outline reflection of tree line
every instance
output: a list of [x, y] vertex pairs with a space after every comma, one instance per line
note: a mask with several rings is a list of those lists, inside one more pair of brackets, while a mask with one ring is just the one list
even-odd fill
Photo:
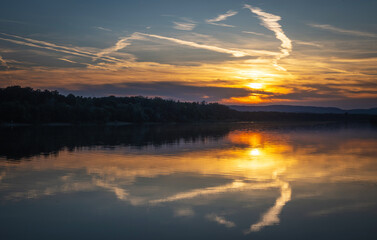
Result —
[[53, 122], [68, 123], [89, 123], [124, 122], [183, 122], [206, 121], [287, 121], [298, 121], [351, 120], [369, 120], [372, 116], [362, 115], [327, 114], [292, 113], [266, 112], [241, 112], [231, 109], [227, 106], [215, 103], [182, 102], [157, 98], [133, 97], [113, 97], [115, 96], [96, 98], [75, 96], [71, 94], [67, 96], [62, 95], [55, 91], [47, 91], [34, 90], [31, 88], [22, 88], [17, 86], [0, 89], [0, 122], [13, 123], [49, 123]]
[[137, 125], [115, 126], [69, 126], [51, 127], [47, 126], [43, 127], [27, 127], [1, 128], [0, 141], [0, 157], [5, 157], [8, 159], [18, 159], [40, 155], [56, 154], [61, 150], [65, 148], [71, 150], [82, 147], [95, 146], [103, 146], [108, 147], [121, 145], [126, 146], [142, 147], [147, 145], [160, 146], [167, 144], [173, 144], [181, 141], [188, 142], [204, 141], [209, 138], [212, 139], [219, 139], [225, 136], [230, 130], [229, 124], [187, 124], [183, 125], [177, 124], [170, 125]]

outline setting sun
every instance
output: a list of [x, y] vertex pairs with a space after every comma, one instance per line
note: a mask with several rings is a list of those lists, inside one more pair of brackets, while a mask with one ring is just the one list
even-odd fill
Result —
[[249, 154], [252, 156], [259, 156], [261, 154], [260, 150], [255, 148], [255, 149], [250, 150]]
[[247, 86], [253, 89], [259, 89], [263, 88], [263, 84], [261, 83], [251, 83], [247, 84]]

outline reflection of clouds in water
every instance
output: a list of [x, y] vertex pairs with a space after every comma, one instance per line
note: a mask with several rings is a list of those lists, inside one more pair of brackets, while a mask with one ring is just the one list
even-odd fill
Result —
[[223, 225], [228, 228], [234, 227], [237, 225], [234, 222], [227, 220], [223, 217], [221, 216], [219, 216], [215, 214], [210, 214], [206, 215], [206, 218], [211, 221], [217, 222], [218, 224]]
[[291, 200], [291, 189], [288, 183], [286, 182], [279, 181], [281, 185], [280, 187], [281, 193], [280, 197], [276, 200], [275, 205], [271, 208], [261, 217], [260, 221], [252, 225], [251, 225], [249, 230], [245, 231], [245, 234], [249, 234], [251, 232], [256, 232], [267, 226], [270, 226], [279, 223], [280, 219], [279, 220], [279, 215], [281, 212], [286, 203]]
[[243, 187], [245, 185], [243, 182], [237, 181], [232, 182], [232, 183], [220, 186], [215, 187], [211, 187], [203, 189], [197, 189], [190, 191], [176, 194], [172, 196], [165, 198], [155, 200], [151, 200], [150, 203], [156, 203], [171, 202], [186, 199], [191, 199], [200, 196], [212, 194], [222, 193]]
[[377, 204], [375, 202], [371, 202], [369, 203], [364, 203], [352, 204], [348, 205], [340, 206], [335, 207], [321, 210], [309, 213], [310, 216], [320, 216], [332, 214], [340, 212], [357, 211], [359, 211], [375, 205]]
[[13, 201], [25, 199], [36, 199], [45, 196], [49, 196], [64, 193], [82, 192], [87, 191], [91, 191], [95, 189], [95, 186], [90, 182], [72, 182], [70, 183], [62, 184], [62, 185], [46, 187], [42, 189], [32, 189], [20, 191], [15, 191], [3, 196], [4, 201], [5, 200], [9, 200]]
[[[0, 173], [1, 198], [5, 200], [15, 200], [23, 198], [35, 198], [62, 193], [67, 193], [104, 190], [112, 194], [119, 200], [134, 206], [148, 206], [156, 204], [172, 205], [174, 217], [188, 217], [199, 214], [228, 228], [236, 225], [219, 214], [205, 214], [217, 211], [210, 208], [212, 204], [218, 203], [229, 194], [245, 194], [246, 201], [251, 201], [248, 194], [255, 190], [280, 189], [280, 195], [273, 206], [265, 212], [257, 223], [252, 224], [245, 233], [257, 232], [265, 227], [279, 223], [282, 209], [291, 198], [291, 188], [288, 182], [304, 184], [355, 182], [377, 183], [375, 167], [376, 141], [374, 137], [369, 139], [345, 137], [338, 133], [313, 135], [305, 133], [275, 134], [260, 132], [233, 131], [226, 139], [230, 142], [228, 147], [221, 143], [217, 148], [198, 148], [194, 151], [186, 152], [182, 151], [176, 152], [176, 148], [157, 149], [153, 153], [121, 147], [118, 151], [91, 149], [70, 153], [62, 150], [57, 157], [43, 158], [36, 157], [29, 161], [22, 161], [16, 164], [3, 161], [0, 166], [5, 168], [12, 167]], [[195, 184], [176, 182], [177, 176], [186, 176], [195, 177], [222, 178], [215, 186], [207, 187], [205, 179], [200, 187]], [[296, 191], [295, 199], [324, 195], [324, 189], [318, 188], [306, 193]], [[331, 209], [327, 209], [311, 214], [318, 216], [338, 211], [347, 211], [343, 206]], [[190, 208], [195, 206], [195, 198], [208, 205], [206, 212]], [[174, 202], [185, 200], [185, 207], [177, 207]], [[65, 171], [63, 176], [56, 176], [54, 170]], [[263, 193], [263, 198], [271, 197], [267, 193]], [[235, 199], [234, 204], [245, 201]], [[357, 206], [349, 208], [357, 209], [362, 208]], [[169, 176], [169, 183], [164, 182]], [[173, 153], [167, 157], [169, 150]], [[230, 182], [224, 184], [225, 179]]]
[[5, 171], [4, 171], [0, 173], [0, 183], [4, 177], [5, 179], [6, 173]]
[[127, 200], [129, 194], [122, 188], [119, 187], [105, 182], [97, 179], [98, 180], [93, 180], [96, 186], [102, 187], [111, 191], [114, 192], [114, 193], [119, 200]]
[[131, 196], [129, 192], [123, 188], [119, 186], [115, 183], [111, 184], [106, 182], [102, 180], [97, 179], [93, 179], [93, 184], [96, 186], [101, 187], [110, 191], [114, 193], [118, 200], [127, 201], [132, 205], [135, 206], [141, 205], [145, 204], [146, 200], [144, 198], [140, 197], [135, 197]]
[[151, 200], [150, 203], [160, 203], [177, 201], [187, 199], [191, 199], [197, 197], [209, 195], [214, 194], [219, 194], [229, 192], [247, 190], [265, 189], [279, 186], [276, 182], [268, 183], [247, 183], [240, 181], [234, 181], [232, 183], [220, 186], [201, 189], [197, 189], [190, 191], [176, 194], [172, 196], [165, 198], [155, 200]]

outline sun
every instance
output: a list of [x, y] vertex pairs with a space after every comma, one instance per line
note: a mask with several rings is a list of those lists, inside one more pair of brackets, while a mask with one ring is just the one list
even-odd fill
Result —
[[255, 148], [253, 149], [251, 149], [249, 153], [251, 156], [257, 156], [261, 155], [261, 153], [259, 149]]
[[247, 86], [253, 89], [259, 89], [263, 88], [263, 84], [261, 83], [256, 83], [255, 82], [247, 84]]

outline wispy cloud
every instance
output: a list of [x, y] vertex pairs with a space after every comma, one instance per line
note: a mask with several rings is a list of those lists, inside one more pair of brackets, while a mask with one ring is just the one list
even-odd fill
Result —
[[173, 22], [174, 25], [173, 28], [179, 30], [189, 31], [193, 30], [196, 26], [196, 24], [195, 23], [187, 22]]
[[210, 24], [218, 26], [229, 27], [236, 27], [233, 25], [231, 25], [223, 23], [218, 23], [212, 22], [214, 23], [208, 23]]
[[[26, 41], [24, 44], [25, 45], [36, 47], [34, 44], [36, 44], [40, 45], [42, 46], [36, 46], [41, 48], [45, 47], [47, 49], [52, 50], [56, 50], [58, 51], [62, 49], [65, 50], [72, 52], [75, 54], [82, 56], [88, 55], [92, 55], [93, 53], [81, 50], [78, 49], [74, 47], [70, 47], [59, 45], [52, 43], [40, 40], [37, 40], [29, 38], [22, 37], [20, 36], [3, 33], [0, 33], [1, 34], [6, 36], [11, 37], [18, 39], [20, 39]], [[11, 41], [13, 40], [11, 39], [3, 39], [1, 40]], [[21, 44], [23, 43], [19, 42], [13, 41], [15, 43]], [[28, 43], [26, 42], [30, 42], [30, 43]], [[29, 44], [31, 43], [34, 43], [32, 44]], [[56, 49], [51, 49], [54, 48]]]
[[300, 45], [311, 46], [319, 48], [323, 47], [322, 45], [314, 42], [310, 42], [297, 40], [294, 40], [294, 44], [295, 43]]
[[[4, 38], [0, 37], [0, 41], [1, 40], [9, 42], [20, 45], [54, 51], [77, 56], [91, 58], [98, 57], [96, 53], [74, 47], [70, 47], [59, 45], [52, 43], [44, 41], [27, 38], [15, 35], [8, 34], [4, 33], [0, 33], [0, 34], [11, 38]], [[111, 57], [103, 57], [102, 60], [110, 62], [120, 62], [121, 60]]]
[[218, 16], [212, 19], [205, 20], [208, 22], [217, 22], [226, 20], [227, 18], [235, 15], [239, 12], [236, 11], [230, 10], [226, 12], [226, 13], [218, 15]]
[[110, 54], [118, 51], [125, 48], [131, 44], [130, 40], [141, 40], [143, 39], [139, 34], [135, 33], [128, 37], [123, 37], [118, 40], [115, 45], [108, 48], [102, 50], [96, 54], [97, 58], [99, 58]]
[[255, 32], [249, 31], [241, 31], [244, 33], [256, 35], [261, 36], [265, 36], [265, 34]]
[[268, 51], [263, 50], [243, 49], [232, 49], [220, 47], [212, 45], [209, 45], [212, 43], [205, 44], [201, 44], [191, 41], [183, 40], [175, 38], [152, 34], [140, 33], [137, 32], [133, 34], [135, 34], [140, 36], [141, 35], [145, 37], [155, 38], [172, 42], [176, 43], [176, 44], [188, 46], [194, 48], [204, 49], [216, 52], [230, 54], [235, 57], [254, 56], [264, 56], [262, 55], [274, 56], [279, 55], [279, 53]]
[[[279, 53], [261, 50], [245, 49], [232, 49], [214, 45], [209, 40], [208, 43], [196, 43], [196, 42], [158, 35], [136, 32], [128, 36], [120, 38], [114, 45], [104, 49], [91, 49], [76, 47], [59, 45], [54, 43], [3, 33], [0, 34], [7, 37], [0, 37], [0, 40], [7, 41], [16, 44], [31, 47], [54, 51], [58, 52], [92, 59], [93, 61], [100, 60], [111, 63], [114, 63], [112, 70], [129, 66], [134, 59], [134, 55], [123, 53], [121, 58], [111, 55], [125, 48], [132, 44], [132, 41], [139, 40], [149, 40], [158, 39], [172, 42], [176, 44], [187, 46], [192, 48], [205, 49], [210, 51], [228, 54], [232, 55], [233, 57], [256, 56], [277, 56]], [[94, 64], [82, 64], [86, 65], [88, 68], [105, 69], [102, 63]], [[127, 55], [128, 60], [125, 60], [123, 55]], [[59, 60], [66, 61], [61, 59]]]
[[290, 39], [286, 36], [283, 30], [281, 25], [278, 23], [281, 19], [281, 17], [276, 15], [265, 12], [262, 9], [245, 4], [244, 7], [248, 9], [253, 13], [256, 14], [261, 21], [261, 24], [268, 29], [275, 33], [276, 38], [281, 41], [281, 53], [280, 55], [276, 57], [274, 64], [275, 67], [280, 70], [285, 70], [285, 69], [277, 65], [277, 61], [282, 58], [285, 57], [289, 56], [291, 51], [292, 51], [292, 43]]
[[199, 44], [191, 41], [187, 41], [175, 38], [161, 36], [159, 35], [150, 34], [138, 33], [144, 36], [170, 41], [178, 44], [187, 46], [195, 48], [204, 49], [222, 53], [225, 53], [233, 55], [235, 57], [243, 57], [249, 55], [248, 53], [238, 50], [227, 49], [225, 48], [209, 45], [203, 44]]
[[78, 63], [76, 62], [75, 61], [64, 58], [57, 58], [60, 60], [65, 61], [71, 63]]
[[98, 26], [97, 27], [93, 27], [99, 30], [106, 31], [113, 31], [111, 29]]
[[237, 225], [234, 222], [227, 220], [223, 217], [221, 216], [219, 216], [215, 214], [209, 214], [205, 216], [207, 217], [206, 218], [211, 221], [213, 221], [221, 225], [223, 225], [227, 227], [228, 228], [234, 227]]
[[230, 17], [235, 15], [239, 13], [236, 11], [230, 10], [226, 12], [226, 13], [218, 15], [217, 17], [210, 19], [208, 19], [205, 21], [209, 24], [221, 26], [228, 27], [234, 27], [233, 25], [223, 24], [225, 23], [220, 23], [218, 22], [223, 21]]
[[7, 63], [0, 54], [0, 66], [2, 66], [8, 69], [9, 67]]
[[192, 208], [184, 207], [186, 208], [182, 208], [176, 209], [174, 211], [174, 216], [179, 217], [190, 217], [195, 215], [195, 213]]
[[27, 25], [31, 23], [29, 23], [21, 21], [12, 20], [4, 19], [0, 19], [0, 22], [12, 23], [23, 24]]
[[350, 35], [364, 37], [368, 37], [377, 38], [377, 34], [366, 32], [359, 31], [355, 30], [349, 30], [336, 27], [326, 24], [307, 24], [312, 27], [326, 30], [338, 33]]

